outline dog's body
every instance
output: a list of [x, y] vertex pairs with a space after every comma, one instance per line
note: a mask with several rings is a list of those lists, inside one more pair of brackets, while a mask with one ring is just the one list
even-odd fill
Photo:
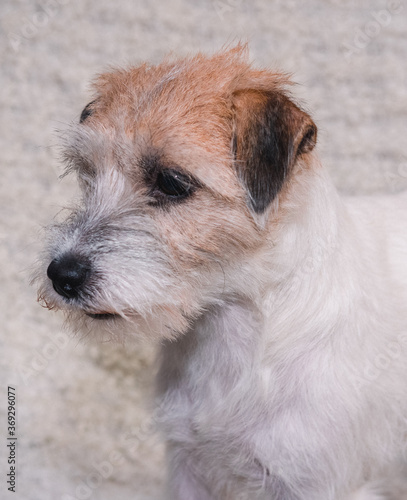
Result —
[[[327, 191], [328, 178], [313, 179], [311, 190], [315, 197], [305, 214], [299, 204], [297, 215], [281, 225], [281, 236], [275, 239], [273, 249], [259, 266], [259, 280], [266, 278], [272, 284], [266, 294], [258, 295], [252, 303], [233, 301], [212, 308], [181, 341], [163, 347], [162, 386], [166, 395], [164, 414], [168, 416], [168, 435], [174, 441], [175, 469], [179, 468], [180, 494], [174, 498], [239, 498], [244, 484], [252, 486], [250, 498], [322, 500], [343, 499], [368, 478], [380, 480], [389, 468], [395, 467], [405, 443], [407, 401], [405, 396], [407, 335], [405, 330], [406, 274], [403, 229], [406, 225], [407, 197], [355, 199], [343, 204], [334, 191]], [[205, 479], [215, 494], [207, 495], [192, 481], [194, 475]], [[372, 490], [354, 498], [377, 499]], [[231, 493], [225, 494], [225, 478], [230, 481]], [[242, 282], [247, 284], [250, 278], [242, 273]], [[320, 228], [315, 225], [316, 219], [322, 222]], [[295, 272], [289, 267], [295, 261]], [[292, 237], [296, 244], [287, 244]]]
[[[405, 263], [406, 249], [404, 230], [407, 224], [407, 197], [352, 199], [343, 204], [322, 174], [308, 183], [307, 200], [298, 200], [281, 225], [281, 234], [276, 233], [272, 250], [259, 259], [257, 280], [270, 282], [269, 290], [253, 297], [253, 303], [233, 301], [214, 307], [179, 342], [164, 346], [163, 353], [162, 384], [167, 395], [168, 434], [173, 441], [176, 468], [179, 472], [181, 494], [175, 498], [238, 498], [244, 483], [252, 486], [251, 498], [320, 500], [349, 498], [344, 494], [357, 488], [365, 478], [379, 479], [400, 455], [400, 440], [405, 439], [407, 400], [405, 396], [407, 375], [406, 292], [407, 275]], [[204, 484], [211, 485], [212, 496], [199, 489], [192, 477], [205, 477]], [[248, 286], [251, 278], [242, 271], [242, 283]], [[231, 494], [224, 491], [226, 477], [230, 482]], [[380, 498], [372, 494], [365, 499]]]
[[282, 75], [250, 69], [239, 48], [210, 58], [201, 57], [105, 75], [98, 81], [96, 98], [82, 113], [81, 122], [67, 150], [71, 167], [78, 171], [84, 193], [83, 207], [53, 231], [46, 261], [48, 276], [39, 293], [50, 307], [63, 307], [85, 328], [114, 333], [128, 332], [163, 339], [161, 368], [158, 380], [163, 425], [168, 442], [171, 498], [181, 500], [267, 499], [274, 500], [377, 500], [387, 475], [400, 464], [407, 437], [407, 196], [341, 199], [313, 154], [317, 130], [309, 116], [289, 100], [283, 86], [289, 83]]

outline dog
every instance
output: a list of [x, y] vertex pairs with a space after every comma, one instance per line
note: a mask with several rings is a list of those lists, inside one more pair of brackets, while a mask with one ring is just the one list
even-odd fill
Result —
[[316, 156], [317, 127], [311, 117], [291, 96], [292, 82], [286, 74], [255, 68], [248, 61], [247, 46], [239, 44], [210, 56], [200, 54], [178, 60], [169, 58], [157, 66], [147, 64], [103, 74], [94, 81], [94, 95], [65, 139], [64, 155], [68, 172], [76, 172], [83, 197], [67, 219], [51, 225], [39, 273], [39, 298], [50, 309], [64, 309], [73, 328], [102, 337], [123, 339], [133, 335], [161, 343], [157, 389], [160, 399], [160, 421], [166, 437], [169, 473], [168, 497], [174, 500], [376, 500], [390, 498], [391, 478], [403, 463], [407, 433], [407, 196], [341, 197]]

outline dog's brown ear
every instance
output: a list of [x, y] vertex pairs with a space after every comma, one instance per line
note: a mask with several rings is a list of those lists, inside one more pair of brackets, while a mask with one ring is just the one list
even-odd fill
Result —
[[280, 91], [270, 91], [248, 89], [236, 91], [233, 96], [233, 105], [235, 121], [233, 143], [236, 166], [238, 172], [248, 191], [251, 206], [254, 211], [259, 214], [263, 213], [278, 193], [299, 156], [311, 151], [316, 144], [317, 128], [312, 119]]

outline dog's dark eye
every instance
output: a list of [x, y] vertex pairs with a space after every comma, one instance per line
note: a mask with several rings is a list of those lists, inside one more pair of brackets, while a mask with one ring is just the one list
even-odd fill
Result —
[[187, 197], [192, 191], [192, 185], [190, 179], [185, 175], [180, 173], [174, 170], [167, 169], [158, 173], [156, 183], [156, 190], [170, 198], [179, 199]]
[[92, 101], [86, 105], [82, 112], [80, 116], [79, 123], [81, 123], [82, 124], [87, 118], [93, 114], [93, 110], [92, 105], [94, 105], [96, 101], [97, 100], [94, 100]]

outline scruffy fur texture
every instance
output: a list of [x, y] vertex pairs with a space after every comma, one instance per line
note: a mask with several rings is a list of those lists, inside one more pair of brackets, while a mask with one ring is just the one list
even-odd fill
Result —
[[93, 101], [83, 110], [79, 124], [73, 125], [64, 151], [69, 171], [76, 171], [84, 197], [66, 220], [49, 228], [49, 242], [38, 274], [40, 299], [50, 308], [64, 309], [73, 327], [100, 337], [135, 335], [162, 342], [158, 391], [161, 399], [160, 418], [168, 443], [169, 498], [179, 500], [379, 500], [388, 498], [389, 478], [401, 466], [407, 437], [407, 196], [352, 198], [340, 197], [314, 154], [317, 132], [314, 122], [292, 99], [287, 75], [254, 69], [247, 61], [247, 49], [241, 45], [209, 57], [203, 55], [107, 73], [95, 80]]

